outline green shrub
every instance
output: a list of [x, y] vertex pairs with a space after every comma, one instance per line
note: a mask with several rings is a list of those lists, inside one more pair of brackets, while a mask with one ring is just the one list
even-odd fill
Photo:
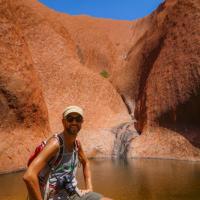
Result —
[[109, 77], [109, 73], [105, 70], [102, 70], [100, 73], [101, 76], [105, 78], [108, 78]]

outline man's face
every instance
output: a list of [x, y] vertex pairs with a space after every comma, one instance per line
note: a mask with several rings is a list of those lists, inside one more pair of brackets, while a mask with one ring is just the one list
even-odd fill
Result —
[[83, 120], [82, 116], [77, 113], [71, 113], [67, 115], [63, 120], [63, 124], [64, 128], [69, 134], [74, 135], [78, 135], [76, 134], [80, 131]]

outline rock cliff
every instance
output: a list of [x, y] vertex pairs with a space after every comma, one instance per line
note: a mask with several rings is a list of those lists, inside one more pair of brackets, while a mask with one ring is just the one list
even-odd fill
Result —
[[[195, 0], [184, 1], [176, 1], [171, 0], [164, 3], [150, 16], [152, 23], [146, 34], [138, 62], [138, 68], [137, 73], [139, 74], [138, 91], [136, 99], [136, 103], [135, 116], [138, 121], [137, 126], [138, 130], [143, 133], [141, 139], [144, 146], [139, 146], [140, 151], [135, 151], [132, 155], [145, 156], [149, 156], [185, 159], [199, 160], [200, 134], [200, 117], [199, 119], [200, 107], [199, 99], [200, 91], [200, 33], [200, 2]], [[130, 59], [134, 59], [134, 53], [131, 52]], [[159, 131], [156, 127], [160, 127]], [[145, 143], [142, 138], [146, 141]]]
[[1, 162], [0, 167], [0, 171], [8, 171], [24, 167], [27, 157], [31, 152], [33, 147], [38, 143], [38, 139], [44, 138], [47, 134], [49, 130], [49, 126], [47, 110], [44, 100], [40, 82], [36, 71], [34, 68], [32, 58], [28, 47], [21, 30], [18, 25], [13, 14], [10, 9], [10, 4], [6, 1], [1, 1], [0, 8], [0, 63], [0, 108], [1, 112], [0, 119], [0, 158]]
[[[24, 167], [29, 153], [33, 150], [36, 143], [49, 136], [54, 132], [62, 131], [61, 114], [66, 106], [74, 104], [82, 106], [85, 111], [85, 121], [80, 136], [89, 157], [109, 157], [119, 151], [128, 152], [128, 157], [151, 157], [200, 160], [200, 123], [199, 119], [200, 109], [200, 62], [199, 58], [200, 54], [200, 4], [198, 0], [167, 0], [156, 9], [151, 15], [135, 21], [119, 21], [104, 19], [98, 19], [86, 16], [72, 16], [55, 12], [49, 9], [35, 0], [0, 0], [0, 106], [1, 110], [0, 123], [0, 130], [1, 136], [0, 148], [1, 172], [14, 170]], [[133, 120], [137, 130], [141, 135], [136, 134], [133, 125]], [[123, 145], [119, 144], [121, 139], [127, 138]], [[121, 150], [116, 146], [121, 145]], [[117, 129], [121, 133], [116, 133]]]

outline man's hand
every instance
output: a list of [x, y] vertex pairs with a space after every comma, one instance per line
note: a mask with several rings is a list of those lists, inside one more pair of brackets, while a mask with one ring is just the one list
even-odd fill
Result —
[[84, 189], [79, 191], [82, 193], [80, 194], [84, 195], [88, 193], [88, 192], [92, 192], [92, 190], [90, 189]]

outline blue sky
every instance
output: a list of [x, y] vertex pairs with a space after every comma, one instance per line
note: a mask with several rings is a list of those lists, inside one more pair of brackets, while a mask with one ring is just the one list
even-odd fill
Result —
[[51, 8], [52, 8], [57, 11], [67, 13], [73, 15], [79, 15], [81, 14], [88, 15], [96, 17], [104, 18], [108, 18], [122, 20], [132, 20], [143, 17], [149, 14], [154, 10], [156, 9], [159, 4], [163, 2], [163, 0], [38, 0], [42, 3]]

